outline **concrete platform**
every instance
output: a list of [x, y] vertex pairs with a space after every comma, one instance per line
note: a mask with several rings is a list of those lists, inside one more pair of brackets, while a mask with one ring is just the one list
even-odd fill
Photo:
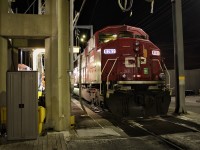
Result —
[[[72, 115], [76, 115], [76, 123], [73, 129], [69, 132], [48, 132], [46, 136], [41, 136], [36, 140], [8, 142], [0, 140], [0, 150], [36, 150], [34, 149], [41, 150], [90, 150], [109, 150], [113, 149], [118, 150], [139, 150], [137, 149], [146, 150], [158, 150], [173, 149], [165, 143], [150, 135], [146, 136], [132, 137], [128, 136], [123, 130], [109, 121], [103, 118], [97, 113], [95, 113], [87, 108], [86, 109], [89, 115], [85, 114], [81, 108], [79, 102], [75, 100], [72, 100]], [[184, 149], [191, 149], [198, 150], [200, 146], [200, 134], [197, 132], [188, 132], [186, 133], [166, 134], [161, 136], [180, 145], [184, 144]], [[186, 103], [191, 110], [188, 110], [188, 113], [184, 115], [176, 116], [177, 117], [184, 120], [188, 120], [197, 123], [195, 124], [200, 124], [200, 117], [199, 113], [192, 112], [192, 108], [191, 105], [195, 107], [199, 105], [197, 100], [200, 99], [199, 96], [186, 97]], [[172, 98], [172, 102], [170, 106], [169, 115], [173, 115], [174, 109], [174, 98]]]
[[49, 133], [45, 136], [41, 136], [36, 140], [17, 141], [1, 141], [0, 150], [66, 150], [67, 148], [66, 142], [64, 138], [64, 134], [63, 133], [59, 133], [53, 132], [55, 133]]

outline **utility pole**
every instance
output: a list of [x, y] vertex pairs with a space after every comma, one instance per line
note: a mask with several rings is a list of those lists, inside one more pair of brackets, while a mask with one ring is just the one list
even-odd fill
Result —
[[173, 25], [174, 43], [174, 63], [176, 84], [175, 87], [175, 96], [176, 100], [175, 113], [179, 114], [183, 114], [186, 113], [185, 102], [185, 81], [184, 62], [184, 55], [183, 36], [182, 17], [182, 0], [171, 0], [172, 4], [172, 9]]

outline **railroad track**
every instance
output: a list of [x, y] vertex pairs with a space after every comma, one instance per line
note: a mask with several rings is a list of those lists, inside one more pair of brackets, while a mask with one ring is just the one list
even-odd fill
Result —
[[163, 135], [177, 134], [181, 133], [186, 134], [192, 132], [196, 133], [200, 133], [200, 125], [194, 123], [190, 121], [183, 120], [172, 116], [159, 117], [143, 118], [135, 119], [121, 118], [111, 115], [115, 118], [110, 117], [107, 118], [108, 112], [106, 112], [103, 117], [105, 118], [112, 122], [120, 128], [131, 137], [139, 137], [146, 136], [150, 135], [161, 141], [172, 149], [181, 150], [188, 149], [187, 145], [184, 145], [187, 143], [183, 143], [175, 142], [174, 141], [164, 137]]
[[193, 131], [194, 132], [199, 132], [200, 134], [200, 125], [197, 124], [192, 122], [176, 118], [172, 116], [171, 117], [172, 119], [176, 119], [178, 121], [173, 121], [165, 119], [161, 117], [157, 118], [159, 120], [164, 121], [177, 125], [181, 126], [185, 128], [187, 128]]
[[134, 121], [130, 121], [129, 119], [129, 122], [127, 123], [129, 123], [131, 127], [135, 127], [135, 126], [146, 132], [151, 135], [162, 141], [172, 148], [175, 149], [180, 150], [184, 150], [184, 148], [180, 146], [175, 143], [171, 142], [170, 140], [166, 139], [159, 135], [154, 133], [154, 132], [151, 131], [143, 127], [144, 126]]
[[[106, 111], [101, 111], [103, 112], [97, 113], [105, 119], [109, 120], [113, 125], [118, 127], [124, 131], [129, 137], [139, 137], [148, 136], [150, 135], [154, 137], [160, 141], [162, 141], [163, 144], [172, 149], [183, 150], [188, 148], [184, 144], [186, 143], [177, 143], [169, 139], [162, 135], [168, 135], [173, 134], [194, 132], [196, 133], [200, 133], [200, 125], [194, 123], [190, 121], [185, 120], [171, 116], [156, 117], [142, 118], [123, 118], [116, 116], [111, 113]], [[103, 125], [97, 121], [98, 125], [99, 123], [101, 128]], [[86, 104], [86, 107], [88, 107], [88, 109], [90, 105]], [[95, 120], [95, 117], [91, 119]]]
[[[180, 144], [174, 142], [168, 139], [163, 137], [162, 135], [167, 134], [172, 134], [174, 129], [174, 133], [189, 132], [193, 132], [200, 133], [200, 125], [198, 125], [189, 121], [182, 120], [174, 117], [172, 116], [168, 116], [167, 118], [165, 117], [156, 117], [145, 119], [134, 119], [136, 120], [127, 119], [123, 120], [123, 122], [129, 124], [129, 126], [133, 127], [134, 128], [136, 127], [144, 131], [158, 139], [164, 142], [172, 148], [174, 149], [181, 150], [187, 149], [184, 143]], [[165, 130], [163, 134], [162, 131], [162, 130]], [[167, 130], [170, 128], [171, 128], [169, 131]], [[154, 123], [151, 122], [156, 122]], [[158, 125], [155, 125], [156, 124]], [[166, 127], [168, 128], [165, 128]]]

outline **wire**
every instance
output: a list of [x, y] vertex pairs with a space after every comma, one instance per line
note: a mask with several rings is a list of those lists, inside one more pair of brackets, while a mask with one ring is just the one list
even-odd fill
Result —
[[154, 0], [146, 0], [146, 1], [151, 3], [151, 9], [150, 13], [153, 14], [154, 2]]
[[122, 11], [124, 12], [128, 11], [132, 8], [133, 2], [133, 0], [130, 0], [130, 3], [128, 9], [127, 6], [127, 0], [124, 0], [124, 6], [122, 6], [121, 1], [122, 0], [118, 0], [118, 4]]
[[24, 14], [26, 14], [28, 11], [36, 1], [37, 0], [33, 1], [33, 2], [25, 12]]
[[74, 21], [74, 25], [73, 26], [75, 27], [80, 16], [82, 10], [86, 1], [87, 0], [84, 0], [79, 11], [75, 17]]
[[154, 5], [154, 0], [152, 0], [151, 5], [151, 12], [149, 13], [153, 13]]
[[[167, 13], [169, 16], [171, 12], [170, 9], [171, 11], [170, 6], [172, 6], [168, 4], [170, 3], [166, 1], [161, 4], [163, 5], [158, 5], [161, 7], [158, 7], [156, 11], [155, 10], [154, 15], [148, 15], [140, 20], [140, 21], [135, 24], [135, 26], [142, 27], [143, 27], [143, 29], [151, 27], [159, 20], [161, 20], [164, 18], [161, 16]], [[129, 17], [124, 18], [121, 22], [121, 24], [126, 24], [127, 20], [129, 23], [132, 19]], [[152, 0], [149, 1], [145, 0], [148, 2], [152, 2]]]
[[81, 6], [79, 13], [81, 13], [82, 10], [86, 1], [87, 0], [84, 0]]
[[[155, 31], [153, 27], [153, 26], [158, 25], [159, 22], [165, 23], [166, 25], [166, 21], [161, 21], [163, 20], [167, 20], [167, 22], [171, 21], [171, 19], [170, 19], [172, 14], [171, 10], [171, 6], [169, 2], [165, 1], [157, 10], [154, 14], [155, 14], [154, 16], [150, 15], [146, 17], [142, 20], [136, 24], [134, 25], [137, 26], [143, 26], [143, 29], [147, 31], [148, 29], [148, 31], [153, 30]], [[188, 3], [192, 4], [190, 0], [185, 0], [183, 4], [183, 7], [188, 6]], [[193, 8], [189, 7], [187, 7], [182, 10], [184, 10], [183, 12], [184, 14], [187, 9], [189, 11]], [[157, 30], [162, 27], [159, 23], [159, 27], [155, 29]]]
[[[143, 26], [143, 29], [147, 31], [148, 30], [152, 30], [156, 29], [152, 27], [159, 24], [157, 23], [159, 22], [164, 22], [160, 20], [164, 20], [162, 19], [170, 21], [171, 11], [169, 10], [171, 10], [169, 5], [167, 4], [169, 3], [163, 3], [163, 5], [158, 9], [160, 10], [157, 10], [154, 16], [150, 15], [145, 18], [135, 25], [138, 26]], [[167, 22], [165, 21], [164, 21], [165, 23]]]
[[97, 5], [99, 1], [100, 0], [97, 0], [94, 7], [93, 8], [92, 12], [92, 16], [90, 20], [90, 23], [88, 24], [92, 24], [92, 23], [94, 16]]

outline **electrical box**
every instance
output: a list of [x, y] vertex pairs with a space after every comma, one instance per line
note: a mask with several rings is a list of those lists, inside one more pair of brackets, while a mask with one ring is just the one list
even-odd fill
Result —
[[38, 100], [37, 98], [38, 84], [37, 80], [38, 74], [36, 71], [21, 71], [17, 72], [7, 72], [7, 125], [7, 139], [10, 140], [31, 139], [36, 139], [38, 135]]

